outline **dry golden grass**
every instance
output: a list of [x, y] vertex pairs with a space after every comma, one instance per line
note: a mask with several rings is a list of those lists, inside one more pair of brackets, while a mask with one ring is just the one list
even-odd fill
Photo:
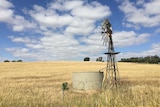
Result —
[[[119, 107], [128, 106], [128, 103], [122, 100], [123, 97], [126, 101], [133, 98], [134, 101], [129, 102], [130, 106], [150, 106], [156, 107], [160, 106], [159, 102], [160, 98], [160, 65], [152, 64], [145, 64], [123, 63], [118, 63], [119, 71], [121, 81], [121, 85], [120, 92], [119, 90], [115, 96], [115, 93], [106, 91], [107, 94], [103, 92], [101, 93], [97, 93], [92, 95], [88, 95], [81, 93], [75, 93], [71, 91], [71, 90], [65, 93], [66, 95], [64, 98], [64, 103], [62, 103], [61, 96], [61, 86], [63, 82], [68, 82], [71, 88], [72, 76], [72, 72], [78, 72], [82, 71], [84, 72], [93, 71], [97, 71], [100, 69], [105, 67], [106, 62], [21, 62], [12, 62], [8, 63], [0, 63], [0, 107], [10, 107], [8, 106], [15, 107], [50, 107], [48, 106], [57, 107], [61, 106], [68, 107], [93, 107], [91, 106], [98, 107], [106, 107], [104, 106], [113, 107], [117, 104], [121, 105]], [[120, 93], [126, 93], [130, 93], [126, 95]], [[124, 98], [125, 96], [128, 96], [127, 99]], [[135, 101], [139, 99], [140, 97], [140, 101]], [[123, 88], [127, 86], [127, 89]]]

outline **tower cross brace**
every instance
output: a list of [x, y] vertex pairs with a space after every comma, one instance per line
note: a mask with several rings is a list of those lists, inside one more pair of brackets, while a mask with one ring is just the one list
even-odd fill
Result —
[[111, 26], [110, 22], [106, 19], [103, 23], [102, 28], [103, 32], [102, 33], [104, 36], [104, 44], [107, 45], [108, 45], [108, 51], [109, 52], [103, 53], [107, 55], [107, 62], [106, 69], [106, 73], [103, 83], [103, 87], [106, 88], [110, 88], [116, 86], [116, 88], [119, 82], [119, 74], [118, 67], [116, 61], [116, 56], [114, 56], [120, 52], [116, 52], [115, 53], [114, 48], [112, 37], [112, 33]]

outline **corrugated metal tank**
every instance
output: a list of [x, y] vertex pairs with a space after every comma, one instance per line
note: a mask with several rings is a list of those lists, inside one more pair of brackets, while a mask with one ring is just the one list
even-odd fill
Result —
[[73, 72], [72, 75], [72, 81], [73, 89], [80, 90], [97, 90], [102, 89], [103, 74], [103, 72]]

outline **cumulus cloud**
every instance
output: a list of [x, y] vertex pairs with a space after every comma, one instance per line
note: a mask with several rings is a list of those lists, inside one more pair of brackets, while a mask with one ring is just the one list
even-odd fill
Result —
[[136, 4], [138, 5], [142, 5], [144, 2], [144, 0], [137, 0]]
[[160, 33], [160, 28], [157, 28], [155, 31], [155, 33]]
[[13, 15], [13, 10], [10, 8], [14, 8], [13, 7], [12, 3], [11, 3], [6, 0], [1, 0], [0, 9], [0, 22], [8, 22], [6, 21], [11, 20], [11, 18]]
[[[82, 7], [83, 6], [78, 7], [71, 11], [71, 13], [72, 15], [84, 18], [91, 19], [98, 19], [103, 17], [108, 16], [111, 14], [109, 10], [110, 10], [109, 7], [105, 6], [102, 6], [100, 3], [96, 2], [92, 2], [91, 5], [85, 5]], [[103, 14], [98, 14], [101, 13]]]
[[156, 55], [154, 54], [160, 55], [160, 43], [153, 43], [150, 50], [144, 51], [143, 54], [146, 55]]
[[71, 23], [72, 19], [72, 17], [70, 15], [64, 14], [60, 16], [57, 12], [56, 14], [56, 11], [51, 9], [44, 9], [43, 7], [35, 5], [34, 8], [34, 10], [30, 11], [30, 14], [31, 16], [39, 25], [53, 28], [60, 27], [67, 25], [70, 23]]
[[121, 58], [125, 58], [136, 57], [140, 57], [144, 56], [142, 57], [147, 56], [160, 55], [160, 43], [153, 43], [150, 49], [145, 51], [139, 52], [132, 52], [122, 53], [118, 55], [119, 60]]
[[31, 43], [37, 43], [37, 41], [26, 36], [27, 37], [19, 37], [9, 36], [7, 37], [13, 41], [13, 42], [20, 43], [26, 43], [24, 44]]
[[17, 32], [21, 31], [25, 31], [24, 30], [29, 28], [33, 28], [37, 25], [27, 20], [22, 16], [18, 15], [15, 14], [13, 9], [14, 7], [12, 3], [6, 0], [1, 0], [0, 9], [0, 22], [2, 22], [10, 24], [12, 26], [12, 30], [15, 31], [19, 31]]
[[[33, 7], [34, 9], [29, 11], [29, 15], [38, 23], [41, 29], [41, 30], [45, 30], [48, 28], [56, 29], [57, 31], [57, 28], [64, 28], [62, 29], [66, 32], [65, 33], [77, 34], [87, 34], [91, 33], [95, 26], [95, 23], [105, 17], [107, 17], [112, 14], [111, 13], [110, 8], [107, 6], [105, 6], [97, 2], [91, 2], [91, 4], [88, 4], [83, 1], [64, 1], [66, 2], [58, 1], [54, 1], [50, 3], [49, 4], [47, 8], [37, 5], [34, 5]], [[104, 14], [101, 14], [102, 13]]]
[[[96, 27], [97, 22], [110, 15], [111, 15], [111, 12], [108, 6], [100, 4], [99, 2], [92, 2], [89, 4], [84, 1], [72, 1], [66, 0], [65, 2], [59, 1], [53, 1], [48, 4], [47, 7], [45, 7], [38, 5], [34, 5], [32, 10], [26, 8], [23, 10], [25, 14], [31, 17], [31, 21], [26, 22], [27, 20], [20, 16], [18, 17], [20, 21], [26, 23], [25, 25], [31, 26], [29, 22], [33, 22], [38, 26], [35, 26], [35, 33], [42, 35], [33, 40], [34, 39], [28, 36], [19, 37], [15, 36], [9, 36], [10, 39], [15, 43], [23, 43], [25, 47], [18, 47], [6, 48], [6, 51], [13, 53], [13, 55], [17, 57], [21, 57], [30, 58], [34, 60], [72, 60], [80, 58], [83, 58], [87, 56], [91, 56], [91, 57], [102, 51], [103, 47], [101, 41], [100, 29]], [[18, 31], [22, 30], [24, 26], [13, 26], [14, 30]]]
[[27, 29], [35, 28], [36, 26], [36, 24], [31, 22], [27, 20], [22, 16], [18, 15], [14, 15], [12, 18], [12, 22], [8, 22], [13, 25], [12, 26], [13, 31], [15, 31], [19, 32], [23, 31]]
[[115, 32], [113, 35], [113, 39], [115, 46], [121, 47], [125, 47], [128, 46], [141, 44], [147, 42], [150, 36], [150, 34], [144, 33], [142, 34], [138, 34], [133, 31], [122, 31], [118, 32]]
[[17, 58], [22, 59], [22, 58], [29, 61], [29, 60], [33, 61], [31, 60], [45, 60], [44, 57], [49, 58], [45, 55], [43, 55], [43, 54], [38, 52], [34, 50], [28, 49], [30, 48], [16, 47], [12, 47], [10, 48], [5, 48], [5, 50], [13, 54], [13, 56]]
[[[78, 58], [83, 58], [87, 56], [93, 57], [94, 56], [98, 53], [100, 53], [104, 48], [102, 45], [101, 40], [101, 36], [97, 35], [92, 36], [91, 34], [89, 37], [85, 36], [79, 40], [76, 39], [72, 36], [68, 36], [57, 34], [54, 36], [49, 36], [41, 37], [39, 41], [38, 39], [37, 42], [31, 42], [29, 38], [25, 37], [10, 37], [11, 40], [16, 43], [24, 43], [26, 47], [25, 49], [21, 47], [22, 48], [17, 47], [11, 48], [7, 48], [6, 51], [13, 53], [14, 56], [18, 57], [22, 56], [21, 57], [27, 58], [26, 57], [30, 58], [34, 60], [75, 60]], [[27, 51], [23, 51], [26, 49], [28, 49]]]
[[[81, 0], [73, 1], [67, 0], [64, 2], [56, 0], [49, 3], [46, 7], [38, 5], [34, 5], [32, 10], [26, 8], [22, 11], [31, 19], [27, 20], [23, 16], [14, 14], [12, 3], [8, 2], [11, 5], [6, 6], [6, 9], [10, 9], [12, 12], [9, 17], [12, 21], [7, 23], [11, 25], [14, 31], [22, 31], [26, 29], [34, 29], [34, 32], [32, 36], [27, 35], [22, 37], [17, 35], [9, 36], [9, 39], [13, 42], [17, 44], [21, 43], [24, 46], [18, 47], [9, 47], [5, 50], [11, 53], [16, 57], [19, 57], [34, 60], [72, 60], [81, 59], [87, 56], [92, 57], [96, 57], [100, 56], [104, 53], [103, 51], [107, 50], [103, 44], [102, 37], [100, 33], [101, 29], [100, 28], [100, 21], [105, 18], [111, 16], [111, 10], [107, 5], [103, 5], [98, 2], [94, 1], [90, 3], [87, 3]], [[133, 31], [118, 31], [113, 34], [113, 38], [115, 46], [123, 47], [125, 46], [129, 46], [137, 44], [141, 44], [147, 42], [150, 35], [146, 33], [138, 34]], [[137, 10], [134, 6], [132, 11], [128, 8], [127, 13]], [[40, 34], [42, 36], [36, 36]]]
[[130, 0], [126, 0], [124, 1], [123, 1], [121, 5], [120, 4], [119, 8], [123, 13], [124, 11], [125, 17], [125, 22], [127, 26], [128, 24], [126, 23], [132, 23], [132, 24], [137, 26], [137, 25], [146, 27], [150, 27], [159, 26], [160, 20], [160, 8], [159, 10], [160, 5], [160, 1], [158, 0], [152, 0], [148, 2], [145, 2], [144, 4], [144, 0], [140, 0], [136, 2], [138, 3], [132, 2]]
[[[84, 36], [78, 39], [74, 38], [74, 36], [69, 35], [55, 34], [54, 36], [50, 35], [42, 37], [38, 40], [35, 40], [33, 41], [27, 37], [16, 37], [10, 36], [10, 38], [13, 42], [20, 43], [25, 43], [26, 47], [26, 49], [30, 49], [29, 50], [24, 52], [24, 49], [22, 48], [14, 48], [14, 52], [13, 50], [8, 50], [7, 48], [7, 51], [12, 52], [15, 56], [19, 56], [24, 57], [22, 56], [29, 57], [33, 54], [33, 56], [36, 54], [39, 56], [32, 58], [36, 58], [33, 60], [45, 60], [44, 58], [49, 58], [46, 60], [51, 60], [50, 59], [54, 60], [58, 60], [75, 59], [79, 57], [82, 58], [86, 56], [89, 56], [94, 58], [99, 55], [102, 56], [103, 53], [107, 51], [107, 49], [104, 45], [103, 47], [102, 36], [99, 34], [95, 33], [87, 36]], [[137, 34], [133, 31], [128, 32], [124, 31], [120, 32], [115, 32], [113, 36], [114, 44], [115, 46], [122, 47], [143, 43], [147, 41], [150, 35], [148, 34]], [[22, 52], [21, 54], [19, 53]]]

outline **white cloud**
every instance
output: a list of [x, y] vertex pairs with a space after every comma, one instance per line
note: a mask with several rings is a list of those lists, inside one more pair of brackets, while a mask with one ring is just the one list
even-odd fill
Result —
[[160, 33], [160, 28], [157, 28], [155, 31], [155, 33]]
[[29, 49], [25, 48], [6, 48], [6, 51], [12, 52], [14, 55], [15, 56], [21, 56], [21, 55], [25, 56], [29, 54]]
[[96, 45], [94, 46], [102, 46], [103, 45], [102, 36], [101, 35], [96, 33], [97, 34], [93, 34], [87, 37], [80, 38], [82, 39], [80, 41], [90, 45], [92, 46]]
[[48, 37], [50, 36], [44, 37], [42, 37], [40, 42], [42, 42], [40, 43], [46, 46], [59, 47], [63, 47], [63, 46], [67, 47], [77, 45], [78, 45], [80, 44], [76, 41], [78, 40], [76, 40], [70, 36], [60, 35], [61, 34], [57, 34], [53, 36]]
[[[77, 0], [77, 1], [67, 1], [67, 2], [63, 2], [64, 4], [63, 6], [60, 6], [61, 7], [61, 9], [64, 9], [64, 10], [72, 10], [83, 5], [84, 3], [83, 1], [80, 1], [80, 0], [79, 1]], [[59, 9], [60, 9], [60, 8]]]
[[78, 27], [68, 26], [65, 31], [67, 33], [75, 35], [87, 35], [91, 33], [94, 29], [94, 26], [90, 26]]
[[160, 43], [153, 43], [151, 49], [143, 52], [144, 55], [160, 55]]
[[43, 51], [43, 53], [39, 53], [42, 51], [38, 51], [27, 48], [17, 47], [14, 47], [10, 48], [6, 48], [5, 50], [13, 54], [13, 56], [19, 59], [30, 61], [29, 60], [33, 61], [31, 60], [45, 60], [51, 58], [53, 55], [52, 54], [48, 56], [46, 54], [45, 55]]
[[9, 60], [7, 59], [1, 55], [0, 57], [0, 61]]
[[[108, 6], [105, 6], [97, 2], [91, 2], [91, 4], [86, 3], [83, 1], [67, 1], [63, 2], [59, 1], [54, 1], [50, 3], [49, 2], [48, 7], [44, 7], [37, 5], [33, 5], [33, 10], [29, 10], [25, 8], [24, 12], [26, 13], [24, 14], [31, 16], [31, 21], [35, 23], [39, 26], [35, 26], [35, 33], [39, 33], [43, 36], [38, 37], [34, 40], [30, 37], [18, 37], [10, 36], [9, 38], [15, 43], [23, 43], [25, 47], [18, 47], [6, 48], [6, 51], [11, 52], [14, 56], [19, 57], [30, 58], [34, 60], [73, 60], [81, 58], [88, 56], [92, 57], [101, 52], [104, 48], [101, 42], [101, 36], [99, 32], [100, 29], [96, 27], [97, 22], [101, 20], [105, 17], [108, 17], [111, 13], [111, 12]], [[14, 21], [14, 25], [18, 26], [14, 26], [14, 30], [20, 31], [24, 29], [23, 26], [19, 26], [18, 22]], [[27, 27], [27, 22], [29, 27], [31, 22], [26, 20], [22, 17], [20, 16], [16, 18], [18, 19], [19, 17], [20, 22], [24, 22]], [[26, 49], [28, 51], [23, 51]]]
[[34, 23], [29, 22], [29, 21], [24, 19], [24, 17], [18, 15], [14, 15], [12, 21], [13, 22], [9, 22], [12, 24], [13, 30], [14, 31], [19, 31], [17, 32], [24, 31], [25, 29], [29, 29], [37, 27], [36, 26], [36, 24]]
[[91, 5], [86, 5], [78, 7], [71, 11], [71, 13], [72, 15], [84, 18], [91, 19], [97, 19], [107, 16], [111, 15], [111, 13], [109, 7], [101, 5], [100, 3], [96, 2], [92, 2]]
[[[34, 60], [83, 60], [84, 57], [88, 56], [95, 59], [95, 58], [100, 56], [104, 56], [103, 53], [107, 51], [106, 46], [103, 46], [102, 35], [101, 37], [100, 30], [101, 32], [100, 26], [97, 26], [101, 20], [111, 15], [112, 14], [110, 8], [106, 5], [100, 4], [99, 2], [95, 1], [88, 3], [82, 0], [78, 0], [74, 1], [67, 0], [63, 1], [59, 0], [55, 0], [51, 2], [45, 7], [38, 5], [34, 5], [32, 10], [25, 7], [22, 11], [28, 17], [28, 20], [23, 16], [14, 13], [14, 5], [10, 2], [6, 0], [0, 0], [5, 4], [3, 5], [0, 4], [0, 22], [6, 23], [11, 26], [13, 31], [21, 32], [27, 29], [32, 29], [33, 31], [32, 35], [26, 35], [24, 32], [23, 37], [18, 35], [10, 36], [9, 37], [10, 40], [18, 45], [20, 43], [19, 47], [10, 47], [6, 48], [6, 51], [10, 52], [12, 55], [21, 59], [23, 58], [27, 60], [29, 59]], [[139, 29], [139, 25], [146, 27], [151, 26], [159, 26], [158, 23], [160, 22], [159, 13], [159, 9], [157, 9], [159, 5], [159, 1], [154, 0], [149, 2], [151, 6], [147, 3], [144, 3], [144, 0], [137, 1], [135, 4], [126, 0], [121, 4], [120, 8], [125, 14], [125, 20], [123, 24], [128, 27], [133, 27]], [[139, 34], [133, 31], [118, 31], [113, 34], [113, 39], [115, 47], [123, 47], [141, 44], [147, 42], [151, 35], [146, 33]], [[153, 44], [150, 50], [138, 53], [134, 53], [120, 54], [120, 56], [130, 56], [150, 54], [159, 52], [159, 44]], [[159, 32], [158, 28], [155, 32]], [[152, 10], [151, 7], [155, 7]]]
[[37, 43], [37, 41], [26, 36], [27, 37], [19, 37], [9, 36], [7, 37], [13, 41], [13, 42], [18, 43], [26, 43], [24, 44], [31, 43]]
[[[28, 39], [25, 38], [27, 37], [21, 38], [12, 38], [12, 41], [16, 43], [20, 42], [25, 42], [26, 48], [25, 49], [23, 48], [7, 48], [6, 51], [13, 53], [13, 55], [17, 57], [30, 58], [34, 60], [71, 60], [88, 56], [94, 56], [92, 55], [97, 53], [95, 52], [99, 52], [101, 51], [102, 43], [101, 46], [97, 46], [97, 45], [94, 38], [93, 41], [96, 43], [88, 43], [87, 45], [83, 45], [79, 43], [80, 42], [72, 37], [74, 36], [66, 36], [58, 34], [57, 35], [48, 37], [50, 36], [43, 37], [36, 43], [26, 42]], [[23, 51], [26, 49], [28, 49], [27, 51]], [[84, 42], [87, 42], [85, 39]]]
[[8, 8], [13, 7], [12, 3], [11, 3], [6, 0], [1, 0], [0, 8], [3, 9], [4, 8]]
[[14, 14], [14, 10], [13, 9], [14, 7], [12, 3], [6, 0], [1, 0], [0, 9], [0, 22], [4, 22], [10, 24], [12, 27], [13, 31], [19, 31], [17, 32], [21, 31], [25, 31], [23, 30], [30, 28], [35, 28], [36, 25], [33, 23], [29, 21], [28, 21], [22, 16]]
[[[59, 1], [53, 1], [45, 8], [41, 6], [37, 5], [33, 5], [33, 10], [29, 10], [25, 8], [25, 14], [31, 16], [32, 19], [30, 21], [19, 15], [13, 14], [11, 18], [14, 21], [11, 23], [14, 31], [22, 31], [27, 28], [36, 28], [34, 33], [39, 33], [43, 36], [36, 37], [34, 39], [28, 36], [21, 37], [9, 36], [13, 43], [23, 43], [25, 47], [14, 47], [6, 48], [6, 51], [10, 52], [16, 57], [22, 57], [27, 59], [40, 60], [66, 60], [70, 59], [71, 60], [79, 58], [83, 58], [87, 56], [96, 58], [94, 56], [102, 55], [106, 48], [103, 44], [102, 37], [100, 33], [100, 27], [95, 27], [97, 26], [97, 22], [112, 14], [108, 6], [105, 6], [97, 2], [91, 2], [91, 4], [88, 4], [83, 1], [67, 1], [63, 2]], [[137, 34], [133, 31], [128, 32], [126, 31], [122, 31], [120, 32], [116, 32], [113, 34], [113, 38], [115, 46], [119, 46], [119, 47], [132, 45], [144, 43], [148, 40], [149, 34]]]
[[125, 31], [121, 31], [119, 32], [115, 32], [113, 35], [113, 39], [115, 46], [122, 47], [133, 45], [141, 44], [147, 42], [149, 38], [150, 34], [145, 33], [143, 34], [137, 34], [133, 31], [128, 31], [130, 32]]
[[42, 26], [49, 27], [53, 28], [60, 27], [67, 25], [70, 23], [71, 23], [72, 19], [72, 16], [71, 16], [67, 14], [59, 15], [58, 12], [57, 14], [55, 10], [48, 8], [49, 9], [44, 9], [44, 8], [40, 6], [34, 5], [34, 10], [31, 10], [29, 13], [34, 20], [40, 25]]
[[0, 7], [0, 22], [8, 22], [6, 21], [11, 20], [11, 18], [13, 15], [13, 10], [11, 8], [13, 7], [12, 3], [11, 3], [6, 0], [1, 0]]
[[144, 0], [137, 0], [136, 4], [139, 5], [140, 5], [144, 4]]
[[153, 0], [149, 2], [145, 4], [144, 3], [144, 8], [147, 14], [148, 13], [150, 15], [160, 15], [160, 8], [159, 10], [160, 5], [160, 1], [158, 0]]
[[[10, 24], [12, 27], [13, 31], [19, 31], [17, 32], [23, 31], [27, 29], [37, 29], [34, 31], [39, 31], [37, 25], [39, 25], [40, 30], [46, 30], [49, 28], [55, 29], [58, 28], [62, 28], [67, 26], [66, 30], [64, 29], [67, 33], [70, 33], [75, 34], [75, 32], [86, 34], [89, 34], [93, 29], [95, 25], [96, 21], [108, 16], [112, 14], [111, 13], [110, 10], [108, 6], [105, 6], [97, 2], [91, 2], [91, 4], [86, 3], [83, 1], [68, 1], [70, 0], [62, 1], [53, 1], [49, 3], [47, 8], [41, 7], [43, 6], [35, 5], [33, 6], [33, 10], [30, 10], [26, 8], [22, 9], [22, 13], [23, 11], [26, 15], [30, 15], [32, 18], [30, 21], [25, 19], [24, 17], [20, 15], [16, 15], [14, 12], [14, 7], [12, 3], [6, 0], [2, 0], [2, 3], [5, 5], [0, 5], [0, 22], [4, 22]], [[82, 30], [82, 29], [86, 29], [86, 30]]]
[[[20, 57], [20, 56], [25, 58], [26, 57], [31, 58], [35, 58], [32, 60], [65, 60], [69, 59], [72, 60], [78, 58], [83, 58], [87, 56], [94, 58], [99, 55], [99, 56], [103, 56], [103, 53], [107, 51], [107, 50], [106, 46], [103, 46], [102, 37], [98, 31], [96, 30], [95, 29], [96, 32], [87, 36], [82, 36], [78, 38], [78, 39], [71, 35], [55, 34], [57, 33], [51, 34], [53, 33], [48, 33], [47, 36], [42, 37], [37, 40], [33, 40], [27, 37], [16, 37], [10, 36], [10, 38], [13, 42], [18, 43], [24, 43], [26, 47], [27, 48], [24, 48], [29, 50], [24, 52], [24, 49], [22, 48], [14, 48], [14, 50], [8, 50], [7, 48], [7, 51], [11, 52], [15, 56]], [[113, 36], [114, 44], [116, 46], [123, 47], [131, 45], [140, 44], [145, 42], [148, 40], [149, 34], [139, 34], [139, 35], [132, 31], [130, 32], [122, 31], [124, 32], [115, 32]], [[100, 27], [96, 28], [99, 29], [99, 28]]]
[[137, 24], [127, 23], [129, 22], [125, 23], [127, 22], [122, 22], [122, 25], [127, 27], [130, 28], [132, 27], [136, 29], [137, 30], [141, 29], [139, 28], [141, 27]]
[[[45, 30], [48, 28], [56, 29], [59, 28], [63, 28], [65, 32], [65, 33], [76, 34], [78, 33], [84, 35], [82, 34], [87, 34], [91, 33], [95, 26], [95, 23], [105, 17], [107, 17], [112, 14], [108, 6], [105, 6], [97, 2], [91, 2], [91, 4], [88, 4], [83, 1], [64, 1], [66, 2], [58, 1], [54, 1], [50, 3], [47, 8], [41, 7], [43, 6], [34, 5], [34, 10], [30, 10], [29, 13], [29, 14], [39, 25], [41, 30]], [[65, 27], [67, 28], [64, 28]]]
[[[138, 3], [137, 5], [133, 2], [128, 1], [130, 0], [126, 0], [124, 1], [123, 1], [121, 5], [119, 7], [122, 12], [124, 12], [125, 16], [125, 20], [126, 22], [124, 23], [131, 23], [137, 26], [138, 25], [142, 26], [147, 27], [159, 26], [160, 20], [160, 8], [159, 10], [160, 5], [160, 1], [158, 0], [154, 0], [144, 3], [144, 1], [143, 0], [136, 3]], [[143, 5], [140, 6], [136, 6], [140, 3]]]
[[151, 49], [145, 51], [139, 52], [132, 52], [122, 53], [118, 55], [118, 59], [123, 58], [137, 57], [141, 57], [144, 56], [142, 57], [149, 56], [160, 55], [160, 43], [153, 43], [151, 47]]

